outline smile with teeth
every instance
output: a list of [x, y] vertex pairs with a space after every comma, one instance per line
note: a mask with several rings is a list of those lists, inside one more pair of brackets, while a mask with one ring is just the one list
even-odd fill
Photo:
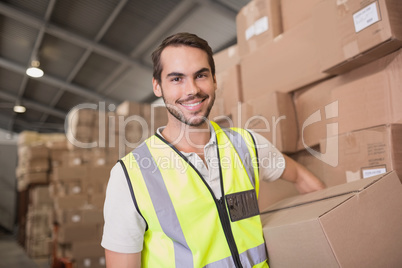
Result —
[[199, 101], [199, 102], [188, 104], [182, 103], [183, 106], [187, 106], [192, 107], [197, 105], [201, 103], [203, 101]]
[[191, 108], [195, 107], [203, 102], [205, 99], [203, 99], [199, 101], [194, 103], [181, 103], [182, 106], [189, 108]]

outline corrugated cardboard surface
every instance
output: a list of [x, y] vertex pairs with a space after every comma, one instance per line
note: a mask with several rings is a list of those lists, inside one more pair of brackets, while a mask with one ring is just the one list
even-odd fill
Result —
[[402, 230], [399, 225], [402, 220], [402, 184], [394, 171], [383, 175], [336, 186], [308, 194], [286, 199], [264, 210], [272, 212], [262, 215], [263, 230], [266, 241], [269, 258], [270, 268], [285, 267], [399, 267], [402, 263], [402, 256], [400, 252], [402, 245]]
[[254, 51], [263, 45], [273, 40], [277, 36], [282, 33], [282, 25], [280, 7], [280, 0], [253, 0], [241, 9], [236, 18], [237, 36], [239, 55], [242, 56]]
[[[319, 3], [313, 11], [314, 29], [317, 42], [321, 44], [318, 48], [322, 70], [334, 74], [339, 74], [345, 72], [379, 58], [398, 49], [402, 44], [402, 6], [399, 0], [371, 0], [367, 1], [355, 0], [342, 1], [324, 0]], [[361, 24], [361, 19], [367, 20], [363, 22], [368, 26], [357, 32], [355, 28], [354, 17], [352, 17], [365, 8], [371, 8], [371, 11], [366, 13], [359, 18]], [[377, 21], [369, 14], [371, 12], [379, 17], [378, 21], [372, 24], [367, 22], [368, 20]]]
[[88, 177], [88, 165], [77, 165], [73, 167], [69, 166], [59, 166], [54, 168], [53, 171], [53, 179], [57, 181], [64, 181], [80, 179], [84, 179]]
[[303, 21], [312, 17], [312, 12], [315, 5], [322, 0], [302, 0], [304, 1], [296, 0], [281, 0], [282, 21], [284, 33], [285, 32], [295, 27]]
[[221, 116], [229, 116], [233, 108], [237, 106], [239, 102], [242, 102], [242, 93], [240, 77], [240, 66], [237, 64], [227, 68], [226, 70], [216, 74], [217, 84], [217, 89], [215, 93], [215, 103], [211, 111], [209, 118], [212, 120]]
[[402, 124], [391, 124], [346, 133], [329, 139], [338, 139], [339, 148], [338, 152], [339, 158], [338, 166], [334, 167], [327, 165], [323, 165], [324, 174], [327, 175], [323, 178], [326, 186], [331, 186], [340, 184], [387, 172], [394, 169], [401, 178], [402, 174]]
[[[299, 150], [304, 148], [302, 141], [304, 141], [306, 145], [311, 146], [318, 144], [321, 139], [352, 131], [390, 123], [395, 123], [402, 122], [402, 105], [399, 104], [402, 97], [402, 50], [398, 51], [364, 66], [349, 72], [315, 85], [310, 88], [295, 95], [295, 105], [298, 123], [300, 131]], [[320, 114], [320, 120], [311, 124], [306, 124], [308, 118], [318, 111]], [[332, 110], [326, 107], [337, 108]]]
[[258, 204], [261, 212], [265, 208], [276, 203], [277, 202], [286, 198], [294, 196], [299, 195], [299, 193], [293, 183], [280, 179], [273, 182], [266, 182], [260, 179], [259, 190]]
[[244, 101], [257, 98], [262, 94], [275, 91], [286, 92], [290, 92], [330, 76], [328, 74], [322, 73], [317, 52], [313, 29], [313, 21], [309, 19], [300, 24], [296, 27], [280, 35], [272, 42], [266, 44], [259, 48], [255, 51], [243, 57], [241, 63], [242, 85]]
[[257, 98], [248, 100], [232, 112], [233, 121], [235, 126], [245, 128], [252, 130], [268, 139], [276, 148], [283, 152], [295, 152], [298, 138], [298, 133], [296, 119], [296, 115], [291, 95], [287, 93], [275, 92], [262, 94]]
[[240, 63], [240, 56], [238, 52], [238, 46], [239, 45], [235, 44], [219, 52], [214, 54], [213, 56], [215, 64], [215, 72], [218, 73], [225, 71], [229, 68]]
[[[295, 153], [289, 155], [292, 159], [301, 164], [305, 167], [316, 176], [321, 179], [326, 177], [324, 177], [323, 167], [325, 163], [311, 154], [311, 153], [306, 150], [302, 150]], [[320, 152], [320, 146], [315, 146], [311, 148], [311, 149], [317, 152]]]
[[98, 240], [99, 238], [99, 230], [98, 230], [100, 227], [91, 223], [72, 223], [70, 224], [64, 224], [59, 227], [58, 240], [58, 242], [63, 243], [69, 243], [79, 241], [85, 241]]

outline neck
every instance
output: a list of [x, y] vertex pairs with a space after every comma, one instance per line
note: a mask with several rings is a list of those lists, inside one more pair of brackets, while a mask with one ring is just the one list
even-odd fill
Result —
[[166, 140], [177, 148], [178, 150], [186, 152], [192, 152], [203, 151], [204, 146], [207, 144], [211, 137], [209, 126], [210, 128], [209, 122], [205, 122], [199, 126], [190, 126], [183, 123], [177, 124], [169, 120], [169, 121], [166, 127], [162, 132], [162, 134]]

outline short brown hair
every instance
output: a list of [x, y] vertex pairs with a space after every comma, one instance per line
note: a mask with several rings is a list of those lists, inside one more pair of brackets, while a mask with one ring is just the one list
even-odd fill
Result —
[[169, 46], [178, 46], [182, 45], [187, 46], [198, 48], [206, 52], [208, 57], [208, 61], [210, 66], [212, 75], [215, 76], [215, 65], [213, 57], [213, 52], [207, 41], [201, 38], [194, 34], [183, 32], [185, 33], [178, 33], [170, 36], [163, 40], [157, 49], [152, 53], [153, 69], [153, 75], [154, 79], [158, 81], [159, 85], [161, 82], [162, 65], [160, 60], [162, 51]]

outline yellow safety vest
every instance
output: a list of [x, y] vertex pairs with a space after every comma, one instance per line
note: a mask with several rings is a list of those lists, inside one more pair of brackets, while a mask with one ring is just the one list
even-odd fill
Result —
[[257, 155], [253, 138], [248, 131], [241, 129], [221, 129], [216, 123], [210, 122], [215, 130], [218, 150], [222, 198], [216, 199], [212, 191], [199, 172], [182, 153], [156, 133], [151, 137], [129, 154], [120, 160], [126, 175], [133, 200], [137, 210], [144, 219], [147, 225], [144, 237], [144, 247], [142, 253], [142, 267], [218, 267], [268, 267], [265, 244], [263, 236], [257, 201], [258, 189], [259, 184]]

